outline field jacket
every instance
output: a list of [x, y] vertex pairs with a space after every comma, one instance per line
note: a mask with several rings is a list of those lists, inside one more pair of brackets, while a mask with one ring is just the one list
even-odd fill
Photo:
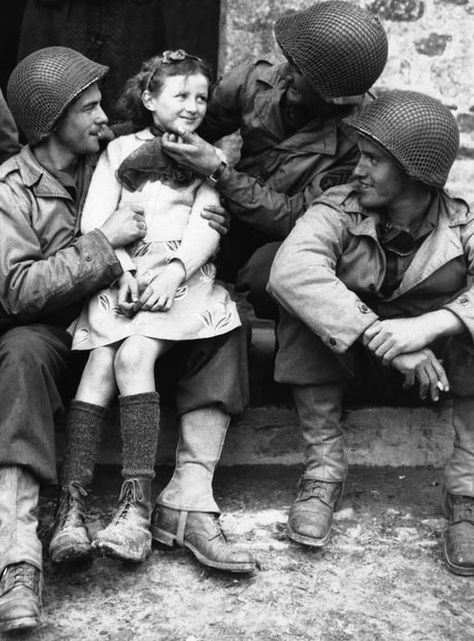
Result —
[[344, 353], [377, 318], [411, 317], [443, 308], [449, 309], [460, 318], [474, 339], [474, 217], [465, 201], [452, 198], [440, 190], [434, 193], [431, 206], [436, 209], [438, 223], [419, 248], [404, 275], [399, 287], [388, 297], [383, 297], [380, 292], [386, 269], [385, 253], [377, 237], [377, 226], [381, 214], [363, 209], [351, 185], [344, 185], [330, 190], [321, 196], [299, 221], [278, 252], [272, 268], [268, 288], [274, 297], [290, 315], [299, 319], [330, 348], [337, 353]]
[[[102, 232], [97, 229], [79, 237], [81, 203], [76, 203], [66, 188], [36, 160], [30, 148], [26, 146], [17, 154], [0, 166], [0, 325], [17, 324], [40, 321], [66, 326], [79, 313], [82, 299], [98, 289], [107, 286], [123, 272], [114, 250]], [[84, 158], [85, 182], [90, 182], [93, 166], [91, 159]]]
[[230, 213], [266, 235], [269, 240], [280, 240], [286, 237], [296, 221], [320, 193], [329, 187], [347, 182], [358, 157], [357, 149], [341, 128], [339, 117], [322, 118], [315, 114], [315, 118], [294, 133], [289, 134], [285, 128], [283, 113], [284, 96], [288, 87], [286, 77], [286, 65], [275, 66], [266, 61], [260, 60], [255, 63], [242, 65], [227, 73], [219, 82], [213, 94], [204, 123], [199, 133], [212, 142], [239, 129], [242, 137], [241, 157], [235, 168], [228, 170], [218, 182], [217, 188], [225, 200]]

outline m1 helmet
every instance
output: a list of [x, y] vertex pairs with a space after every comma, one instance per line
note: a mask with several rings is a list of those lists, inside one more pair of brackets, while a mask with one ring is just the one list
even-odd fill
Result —
[[438, 100], [423, 93], [406, 90], [392, 90], [384, 93], [357, 113], [347, 117], [344, 121], [345, 125], [360, 135], [364, 136], [378, 144], [396, 160], [408, 176], [430, 186], [444, 187], [459, 147], [459, 131], [454, 117], [449, 109]]
[[380, 21], [375, 15], [353, 3], [342, 0], [328, 0], [314, 4], [305, 10], [286, 15], [277, 20], [274, 30], [276, 39], [285, 56], [309, 81], [317, 92], [325, 99], [364, 94], [373, 84], [383, 71], [388, 55], [388, 40], [384, 29]]
[[66, 47], [54, 46], [41, 49], [32, 53], [19, 62], [11, 73], [7, 87], [7, 102], [18, 125], [30, 145], [34, 145], [49, 137], [55, 124], [71, 103], [85, 90], [104, 76], [108, 72], [108, 67], [96, 63], [75, 50]]

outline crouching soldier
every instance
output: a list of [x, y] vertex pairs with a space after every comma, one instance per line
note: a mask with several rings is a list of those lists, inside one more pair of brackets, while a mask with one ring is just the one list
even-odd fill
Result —
[[356, 388], [359, 395], [376, 396], [378, 401], [387, 402], [396, 394], [398, 401], [416, 385], [420, 397], [437, 401], [444, 390], [453, 395], [454, 451], [446, 466], [444, 503], [449, 523], [445, 547], [448, 569], [458, 574], [474, 576], [474, 291], [471, 284], [474, 267], [474, 216], [464, 201], [449, 197], [443, 188], [458, 149], [459, 135], [455, 121], [449, 110], [435, 99], [413, 91], [391, 91], [345, 121], [356, 137], [360, 155], [353, 183], [331, 189], [317, 199], [298, 223], [275, 257], [268, 288], [282, 308], [275, 379], [292, 385], [306, 446], [306, 467], [288, 520], [288, 536], [298, 542], [318, 548], [328, 541], [333, 512], [342, 494], [347, 469], [341, 427], [341, 405], [345, 389]]

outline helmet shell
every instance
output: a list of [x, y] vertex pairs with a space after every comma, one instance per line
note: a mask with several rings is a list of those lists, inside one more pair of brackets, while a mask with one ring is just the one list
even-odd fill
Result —
[[315, 90], [324, 98], [332, 98], [364, 94], [380, 76], [386, 63], [388, 54], [388, 40], [384, 29], [379, 19], [368, 11], [352, 3], [341, 0], [328, 0], [314, 4], [307, 9], [280, 18], [275, 25], [275, 37], [284, 54], [311, 83]]
[[35, 145], [50, 135], [56, 122], [72, 102], [85, 90], [104, 76], [108, 72], [108, 67], [96, 63], [75, 50], [59, 46], [54, 46], [41, 49], [32, 53], [19, 62], [11, 73], [7, 87], [7, 102], [18, 125], [30, 145]]
[[345, 119], [345, 124], [359, 134], [376, 142], [394, 158], [409, 176], [429, 186], [444, 187], [459, 147], [459, 132], [456, 121], [450, 110], [437, 99], [419, 92], [404, 90], [393, 90], [384, 93], [358, 112]]

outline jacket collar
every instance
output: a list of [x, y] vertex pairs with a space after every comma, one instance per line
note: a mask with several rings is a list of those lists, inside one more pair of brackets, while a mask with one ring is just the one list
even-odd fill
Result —
[[149, 127], [148, 127], [144, 129], [136, 132], [135, 135], [136, 139], [143, 141], [146, 141], [151, 140], [155, 138], [154, 134], [151, 131]]
[[[338, 140], [346, 135], [340, 128], [340, 118], [330, 118], [324, 119], [316, 117], [301, 128], [295, 133], [275, 146], [277, 149], [294, 151], [299, 148], [304, 149], [304, 153], [323, 154], [333, 156], [337, 153]], [[265, 62], [269, 65], [261, 70], [257, 82], [268, 86], [271, 90], [270, 95], [266, 93], [258, 94], [255, 103], [256, 109], [266, 127], [274, 135], [280, 138], [281, 109], [280, 105], [287, 88], [286, 76], [288, 63], [284, 62], [273, 66], [266, 61], [258, 61]], [[351, 113], [355, 113], [368, 103], [373, 100], [373, 96], [368, 93], [364, 98], [361, 106], [355, 107]]]
[[432, 202], [431, 208], [438, 209], [438, 221], [436, 227], [426, 238], [423, 244], [416, 253], [403, 278], [398, 289], [393, 292], [392, 297], [398, 297], [411, 290], [425, 280], [441, 267], [455, 258], [464, 254], [463, 244], [458, 230], [452, 229], [468, 222], [469, 206], [461, 201], [450, 198], [443, 190], [438, 190]]
[[24, 185], [32, 190], [35, 195], [41, 197], [64, 198], [73, 201], [72, 197], [62, 184], [58, 180], [58, 179], [39, 163], [29, 146], [24, 146], [16, 157], [18, 170]]
[[[452, 227], [465, 224], [474, 217], [474, 213], [470, 212], [468, 204], [462, 199], [450, 197], [444, 190], [440, 189], [435, 192], [430, 209], [434, 208], [439, 209], [439, 222], [444, 221], [445, 226]], [[361, 205], [357, 196], [357, 192], [347, 184], [347, 193], [342, 203], [342, 206], [346, 214], [358, 214], [362, 216], [362, 220], [351, 228], [351, 232], [355, 235], [364, 235], [371, 230], [375, 230], [375, 226], [381, 219], [381, 215], [377, 212], [373, 210], [368, 210]], [[367, 235], [373, 235], [372, 232]]]
[[[459, 232], [452, 228], [465, 224], [473, 217], [466, 202], [460, 199], [452, 198], [442, 189], [436, 191], [430, 207], [433, 219], [437, 216], [437, 223], [434, 229], [426, 238], [423, 244], [418, 250], [404, 275], [400, 285], [387, 300], [398, 298], [407, 292], [413, 289], [442, 266], [458, 256], [463, 255], [464, 251]], [[382, 217], [377, 212], [366, 210], [359, 204], [356, 191], [350, 190], [343, 203], [344, 210], [349, 214], [357, 214], [363, 217], [350, 229], [350, 233], [355, 236], [369, 236], [375, 239], [378, 245], [377, 224]]]
[[274, 136], [282, 141], [275, 145], [276, 149], [294, 151], [301, 148], [306, 153], [335, 155], [337, 149], [338, 135], [337, 119], [330, 119], [323, 121], [318, 117], [306, 124], [293, 134], [281, 140], [286, 134], [283, 123], [281, 105], [287, 86], [285, 77], [286, 63], [278, 65], [272, 65], [262, 70], [257, 82], [267, 86], [268, 91], [258, 92], [255, 99], [255, 109], [263, 126]]
[[261, 70], [257, 82], [266, 84], [274, 88], [278, 86], [284, 91], [286, 88], [286, 84], [285, 77], [288, 64], [287, 62], [276, 64], [270, 64], [267, 60], [257, 60], [257, 64], [263, 62], [269, 66]]

